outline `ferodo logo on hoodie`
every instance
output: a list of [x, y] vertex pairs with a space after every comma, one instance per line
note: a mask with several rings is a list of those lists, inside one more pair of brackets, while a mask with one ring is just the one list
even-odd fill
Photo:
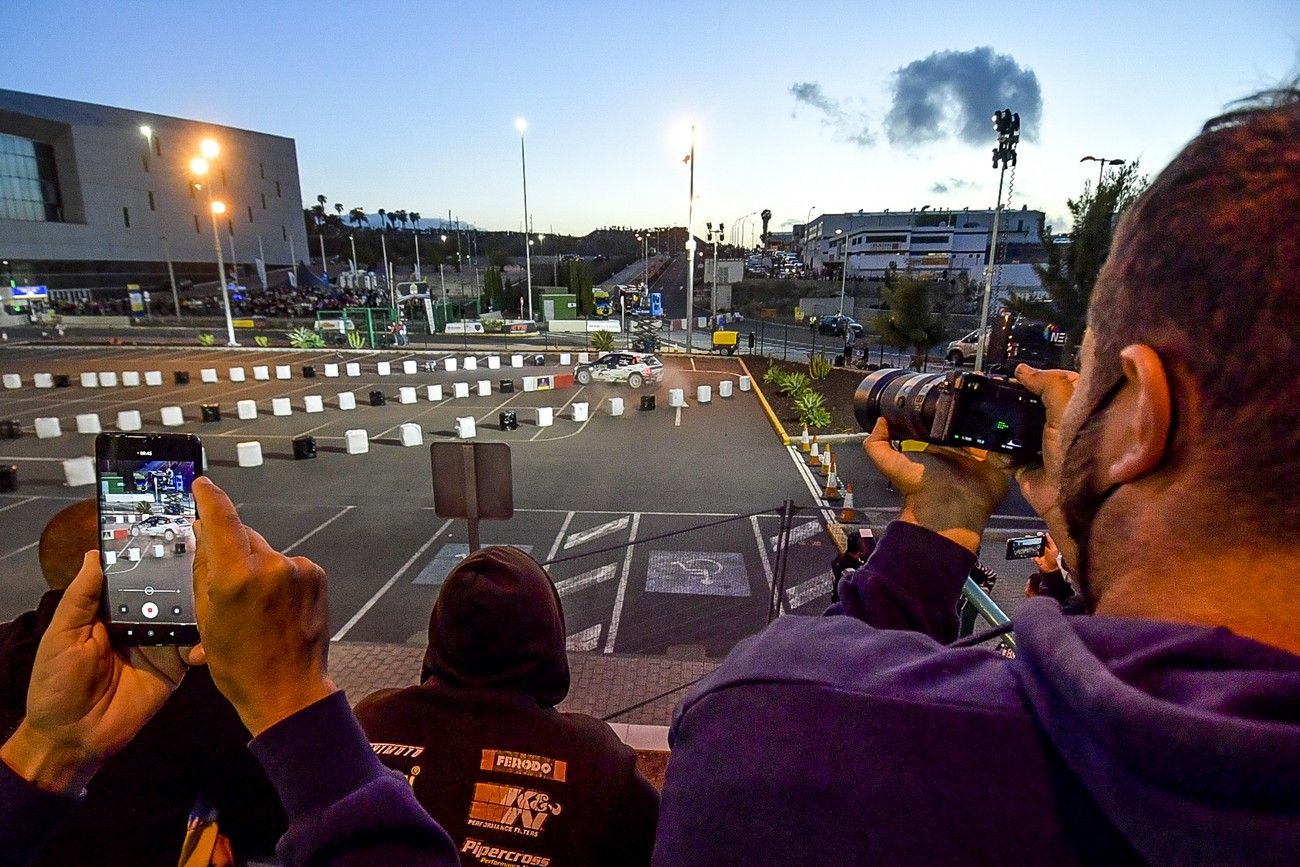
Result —
[[554, 760], [546, 757], [511, 751], [484, 749], [481, 753], [481, 770], [492, 771], [527, 776], [559, 782], [566, 782], [567, 762], [562, 760]]
[[549, 867], [552, 861], [550, 857], [533, 854], [490, 845], [483, 841], [472, 838], [467, 838], [461, 849], [461, 853], [471, 855], [481, 863], [495, 867], [504, 867], [504, 865], [523, 865], [523, 867]]
[[492, 783], [476, 782], [467, 822], [470, 826], [532, 837], [539, 836], [548, 817], [562, 813], [562, 805], [551, 800], [549, 794], [519, 786], [503, 785]]

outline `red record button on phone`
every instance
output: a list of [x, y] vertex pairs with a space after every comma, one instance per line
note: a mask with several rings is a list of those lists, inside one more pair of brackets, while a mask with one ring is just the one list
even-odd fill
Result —
[[141, 607], [141, 612], [146, 618], [153, 619], [158, 615], [159, 610], [156, 604], [152, 602], [147, 602]]

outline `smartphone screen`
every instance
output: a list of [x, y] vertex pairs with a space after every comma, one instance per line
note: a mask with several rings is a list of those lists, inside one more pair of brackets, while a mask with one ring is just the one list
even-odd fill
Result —
[[1043, 556], [1046, 549], [1046, 537], [1041, 535], [1022, 537], [1008, 539], [1006, 549], [1006, 559], [1025, 559]]
[[96, 454], [101, 563], [105, 579], [104, 608], [112, 641], [124, 645], [194, 644], [198, 639], [194, 606], [192, 573], [196, 541], [193, 526], [197, 514], [191, 486], [202, 470], [202, 453], [198, 437], [182, 434], [102, 434], [96, 440]]

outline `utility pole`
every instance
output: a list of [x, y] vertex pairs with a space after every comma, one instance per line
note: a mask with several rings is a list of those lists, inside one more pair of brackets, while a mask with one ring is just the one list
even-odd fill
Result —
[[985, 345], [987, 341], [986, 333], [995, 267], [995, 261], [1001, 213], [1003, 184], [1007, 167], [1016, 165], [1016, 147], [1020, 138], [1020, 117], [1006, 108], [993, 114], [993, 122], [998, 135], [998, 146], [993, 149], [993, 168], [1000, 168], [999, 184], [988, 257], [986, 263], [985, 281], [976, 347], [975, 372], [982, 372], [984, 368]]
[[690, 172], [686, 251], [688, 261], [686, 310], [687, 326], [687, 354], [693, 354], [694, 350], [693, 342], [694, 326], [693, 295], [696, 244], [693, 234], [693, 222], [695, 151], [695, 128], [693, 124], [690, 128], [690, 151], [687, 157]]

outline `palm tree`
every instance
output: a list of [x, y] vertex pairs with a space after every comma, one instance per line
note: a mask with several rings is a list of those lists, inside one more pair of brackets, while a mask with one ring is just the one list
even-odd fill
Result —
[[398, 209], [394, 214], [395, 219], [398, 224], [404, 225], [408, 222], [409, 218], [406, 210], [402, 209]]
[[336, 213], [341, 217], [344, 210], [343, 204], [339, 202], [335, 202], [334, 206]]
[[387, 211], [381, 207], [377, 212], [381, 219], [381, 231], [386, 228], [387, 222]]
[[322, 194], [316, 197], [316, 199], [322, 210], [323, 210], [326, 205], [328, 201], [327, 197]]
[[414, 231], [419, 231], [419, 222], [421, 218], [421, 213], [414, 211], [410, 211], [409, 216]]
[[349, 220], [355, 227], [360, 228], [365, 221], [365, 212], [363, 208], [359, 207], [354, 207], [349, 212]]

